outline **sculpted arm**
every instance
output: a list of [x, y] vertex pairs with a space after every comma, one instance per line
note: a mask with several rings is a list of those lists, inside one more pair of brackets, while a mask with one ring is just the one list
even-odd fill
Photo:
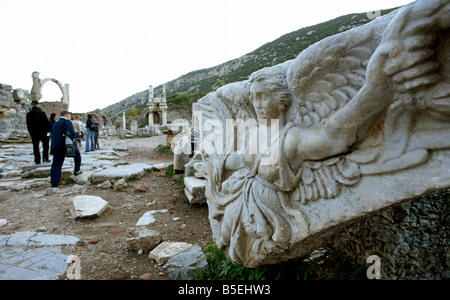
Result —
[[[368, 128], [387, 107], [392, 102], [393, 96], [387, 77], [383, 74], [383, 70], [389, 51], [391, 51], [392, 45], [387, 45], [381, 47], [375, 52], [370, 61], [367, 70], [367, 78], [366, 82], [351, 101], [329, 118], [323, 126], [315, 126], [305, 129], [294, 127], [288, 134], [286, 142], [287, 143], [287, 149], [291, 149], [287, 156], [295, 155], [303, 160], [318, 160], [347, 152], [351, 146], [358, 141], [363, 129]], [[292, 149], [295, 143], [296, 149]]]

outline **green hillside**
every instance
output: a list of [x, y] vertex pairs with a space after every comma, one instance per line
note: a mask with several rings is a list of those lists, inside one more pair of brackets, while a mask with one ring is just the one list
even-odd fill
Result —
[[[167, 98], [169, 107], [176, 108], [170, 105], [172, 101], [177, 107], [181, 106], [190, 109], [190, 103], [194, 102], [208, 93], [215, 90], [219, 87], [226, 84], [247, 79], [251, 73], [265, 67], [272, 66], [294, 58], [306, 48], [322, 39], [327, 37], [367, 23], [370, 21], [366, 13], [359, 13], [342, 16], [332, 20], [300, 29], [282, 36], [277, 39], [262, 46], [252, 52], [241, 57], [224, 63], [215, 67], [193, 71], [167, 83], [166, 82]], [[106, 107], [104, 111], [114, 114], [121, 113], [126, 108], [128, 110], [135, 107], [141, 110], [145, 110], [148, 97], [146, 90], [135, 94], [115, 104]], [[156, 97], [162, 93], [162, 85], [155, 88], [154, 91]], [[397, 8], [382, 10], [381, 14], [384, 15], [392, 11]], [[185, 105], [180, 105], [184, 98], [186, 102]]]

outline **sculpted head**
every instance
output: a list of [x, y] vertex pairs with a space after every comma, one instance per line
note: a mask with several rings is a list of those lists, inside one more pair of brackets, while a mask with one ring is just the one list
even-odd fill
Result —
[[280, 73], [268, 68], [265, 68], [252, 74], [249, 79], [249, 88], [250, 100], [254, 107], [258, 117], [258, 119], [276, 119], [287, 110], [286, 109], [290, 106], [292, 101], [291, 94], [287, 87], [284, 74]]

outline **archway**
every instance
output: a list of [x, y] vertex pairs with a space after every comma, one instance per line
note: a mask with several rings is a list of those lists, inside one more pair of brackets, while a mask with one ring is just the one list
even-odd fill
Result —
[[154, 111], [155, 112], [152, 112], [154, 124], [161, 124], [161, 118], [159, 113]]

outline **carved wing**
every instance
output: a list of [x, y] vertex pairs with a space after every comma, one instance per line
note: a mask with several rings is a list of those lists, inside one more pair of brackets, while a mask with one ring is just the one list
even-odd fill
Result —
[[294, 97], [294, 104], [291, 108], [288, 118], [303, 127], [322, 124], [333, 113], [350, 101], [363, 86], [368, 62], [381, 40], [381, 36], [386, 25], [391, 18], [386, 16], [375, 20], [363, 28], [359, 27], [337, 35], [329, 37], [307, 48], [292, 62], [287, 70], [287, 83]]
[[339, 194], [341, 186], [344, 185], [350, 186], [359, 182], [361, 175], [358, 164], [343, 156], [321, 161], [306, 161], [302, 167], [300, 175], [299, 182], [296, 186], [295, 190], [291, 193], [291, 198], [294, 202], [298, 202], [305, 205], [320, 198], [327, 199], [335, 197]]

